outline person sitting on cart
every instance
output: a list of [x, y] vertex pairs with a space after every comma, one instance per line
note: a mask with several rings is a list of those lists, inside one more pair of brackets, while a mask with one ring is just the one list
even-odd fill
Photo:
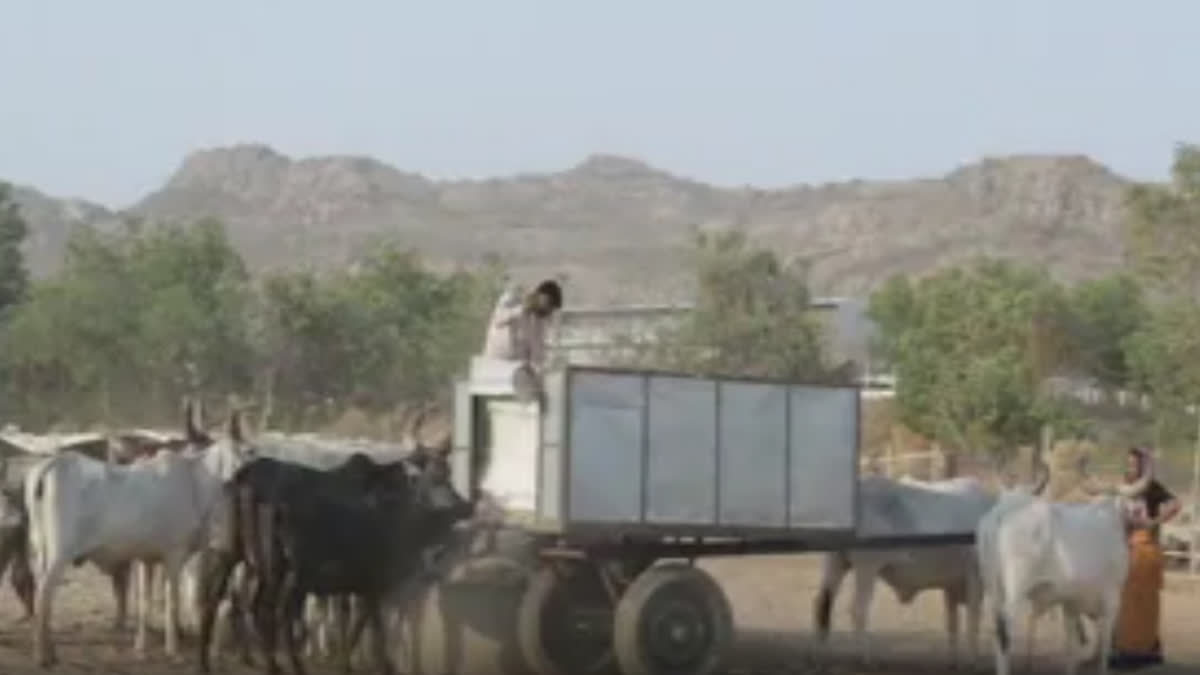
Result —
[[538, 379], [545, 364], [547, 348], [546, 342], [549, 325], [555, 313], [561, 309], [563, 302], [562, 288], [556, 280], [544, 280], [532, 292], [522, 296], [518, 288], [511, 286], [501, 295], [490, 318], [483, 353], [484, 357], [521, 362], [533, 379]]
[[1130, 555], [1130, 569], [1123, 589], [1120, 610], [1114, 633], [1114, 647], [1109, 666], [1121, 669], [1160, 664], [1163, 660], [1160, 632], [1161, 609], [1160, 605], [1165, 573], [1165, 558], [1159, 540], [1159, 527], [1179, 513], [1182, 505], [1154, 476], [1153, 460], [1148, 451], [1133, 447], [1128, 454], [1128, 465], [1124, 483], [1118, 490], [1127, 501], [1127, 526]]

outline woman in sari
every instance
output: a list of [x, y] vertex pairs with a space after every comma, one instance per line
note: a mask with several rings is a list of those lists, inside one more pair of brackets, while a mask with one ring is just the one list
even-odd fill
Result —
[[1159, 526], [1177, 515], [1181, 506], [1178, 500], [1155, 478], [1152, 459], [1146, 450], [1134, 448], [1129, 451], [1124, 484], [1118, 490], [1127, 502], [1127, 527], [1130, 552], [1130, 569], [1123, 589], [1121, 607], [1116, 627], [1110, 665], [1115, 668], [1133, 668], [1163, 663], [1160, 635], [1160, 602], [1165, 570], [1165, 558], [1159, 542]]

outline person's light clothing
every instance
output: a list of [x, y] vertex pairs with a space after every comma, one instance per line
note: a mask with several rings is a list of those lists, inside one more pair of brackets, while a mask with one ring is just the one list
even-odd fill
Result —
[[523, 295], [517, 287], [509, 287], [498, 299], [489, 322], [483, 355], [492, 358], [529, 363], [538, 366], [544, 363], [546, 352], [546, 339], [549, 317], [540, 317], [525, 308]]

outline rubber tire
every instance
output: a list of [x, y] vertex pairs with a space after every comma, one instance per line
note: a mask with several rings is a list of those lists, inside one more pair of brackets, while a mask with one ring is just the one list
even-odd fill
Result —
[[[546, 604], [553, 601], [556, 594], [564, 592], [563, 585], [571, 583], [550, 567], [542, 567], [531, 578], [519, 607], [516, 632], [522, 655], [527, 665], [538, 675], [594, 675], [598, 673], [612, 673], [616, 671], [616, 662], [611, 648], [604, 662], [597, 659], [595, 667], [584, 671], [559, 663], [548, 653], [543, 640], [546, 632], [543, 619]], [[578, 569], [571, 572], [575, 574], [597, 574], [591, 569]], [[602, 583], [597, 575], [596, 584]], [[602, 585], [598, 592], [604, 593]]]
[[[734, 632], [732, 612], [728, 599], [716, 581], [705, 571], [685, 563], [667, 563], [651, 567], [638, 576], [629, 586], [617, 605], [614, 621], [614, 645], [617, 661], [624, 675], [710, 675], [720, 669], [733, 642]], [[642, 640], [646, 630], [644, 622], [652, 618], [655, 605], [667, 599], [677, 601], [682, 599], [706, 616], [710, 631], [705, 652], [699, 660], [680, 667], [657, 663], [646, 651]]]

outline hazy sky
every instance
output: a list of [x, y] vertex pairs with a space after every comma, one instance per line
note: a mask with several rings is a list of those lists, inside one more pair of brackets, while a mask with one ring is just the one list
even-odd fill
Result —
[[937, 174], [987, 153], [1084, 152], [1130, 176], [1164, 177], [1174, 141], [1200, 139], [1200, 3], [1186, 0], [828, 0], [602, 0], [427, 0], [0, 0], [0, 178], [33, 185], [58, 196], [80, 196], [122, 207], [161, 183], [189, 150], [221, 144], [261, 141], [291, 155], [361, 153], [437, 177], [472, 177], [567, 168], [594, 151], [635, 155], [670, 171], [719, 183], [764, 185]]

